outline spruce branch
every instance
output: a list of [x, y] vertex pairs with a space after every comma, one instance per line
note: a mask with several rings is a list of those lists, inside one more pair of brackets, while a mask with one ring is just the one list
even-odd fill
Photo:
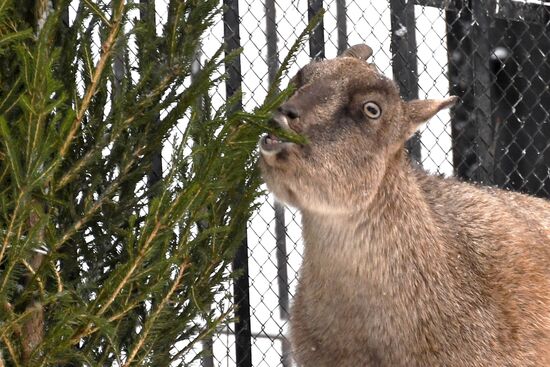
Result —
[[[131, 278], [138, 267], [144, 260], [148, 252], [153, 241], [157, 237], [162, 225], [160, 221], [157, 221], [153, 229], [138, 252], [138, 255], [126, 271], [124, 276], [106, 301], [98, 310], [95, 314], [97, 316], [102, 316], [116, 299], [122, 290], [128, 283]], [[88, 324], [78, 333], [71, 338], [71, 344], [77, 344], [84, 335], [88, 335], [93, 325]], [[101, 298], [101, 294], [98, 297], [99, 300]]]
[[157, 221], [153, 229], [143, 245], [140, 249], [137, 257], [131, 265], [124, 277], [111, 294], [107, 301], [101, 306], [97, 313], [98, 316], [100, 316], [108, 309], [115, 299], [119, 294], [122, 289], [126, 285], [133, 274], [137, 268], [141, 263], [144, 259], [150, 247], [154, 240], [157, 236], [162, 226], [162, 222]]
[[112, 196], [120, 187], [126, 174], [128, 174], [134, 161], [130, 160], [122, 169], [121, 174], [118, 179], [113, 180], [104, 190], [103, 194], [91, 205], [91, 207], [84, 211], [78, 220], [71, 225], [63, 234], [60, 238], [52, 247], [52, 251], [56, 251], [58, 249], [64, 244], [87, 223], [91, 220], [96, 213], [102, 209], [105, 203], [110, 200]]
[[5, 344], [7, 349], [10, 356], [11, 361], [14, 365], [16, 367], [20, 367], [21, 365], [18, 354], [16, 351], [9, 338], [4, 335], [0, 337], [2, 341]]
[[200, 341], [204, 340], [207, 336], [211, 335], [215, 332], [216, 328], [220, 323], [228, 318], [235, 309], [232, 307], [227, 310], [219, 315], [217, 319], [212, 322], [208, 327], [203, 329], [201, 332], [196, 335], [196, 337], [189, 341], [190, 342], [173, 356], [173, 360], [176, 360], [182, 357], [186, 354]]
[[123, 0], [119, 0], [118, 8], [114, 12], [109, 34], [106, 41], [102, 44], [102, 52], [99, 60], [91, 75], [92, 75], [91, 82], [86, 91], [83, 99], [78, 109], [75, 120], [73, 121], [68, 134], [59, 152], [59, 157], [64, 158], [79, 128], [93, 96], [96, 92], [100, 82], [104, 70], [107, 65], [114, 45], [122, 24], [123, 20], [125, 1]]
[[[30, 38], [33, 33], [31, 28], [25, 30], [16, 32], [10, 33], [1, 37], [0, 38], [0, 49], [12, 43], [16, 43], [23, 40]], [[3, 3], [7, 3], [7, 0], [3, 0]], [[1, 9], [0, 7], [0, 11], [1, 13]]]
[[178, 287], [180, 287], [182, 279], [188, 267], [191, 265], [188, 259], [184, 259], [179, 266], [178, 273], [169, 290], [158, 305], [155, 310], [148, 319], [141, 333], [140, 338], [130, 353], [123, 367], [129, 367], [138, 353], [142, 347], [152, 328], [155, 324], [155, 322], [159, 316], [164, 310], [167, 304], [174, 293]]
[[96, 4], [89, 0], [82, 0], [84, 4], [90, 8], [93, 12], [95, 14], [99, 17], [108, 28], [112, 28], [113, 26], [109, 20]]
[[26, 308], [23, 313], [17, 314], [13, 313], [15, 312], [10, 312], [12, 318], [7, 321], [3, 323], [2, 328], [0, 331], [0, 339], [8, 336], [11, 331], [15, 332], [16, 336], [20, 337], [22, 333], [22, 326], [26, 321], [30, 319], [35, 311], [33, 308]]
[[56, 290], [59, 294], [63, 292], [64, 290], [63, 280], [62, 280], [60, 272], [57, 269], [56, 265], [51, 261], [49, 263], [53, 273], [55, 277], [56, 285]]
[[[27, 195], [26, 191], [20, 191], [20, 192], [16, 201], [15, 209], [14, 209], [7, 229], [4, 234], [4, 239], [2, 243], [2, 247], [0, 250], [0, 263], [3, 259], [11, 239], [14, 234], [14, 228], [16, 224], [19, 219], [19, 211], [23, 208], [23, 204]], [[8, 278], [4, 276], [4, 280], [0, 288], [0, 293], [2, 293], [3, 289], [7, 282]]]
[[[37, 275], [35, 265], [30, 263], [24, 259], [20, 260], [24, 266], [32, 277], [36, 277], [36, 280], [39, 286], [41, 294], [44, 295], [45, 293], [45, 288], [44, 283], [40, 277], [41, 276]], [[35, 263], [37, 262], [35, 259]], [[41, 263], [41, 258], [40, 261]]]

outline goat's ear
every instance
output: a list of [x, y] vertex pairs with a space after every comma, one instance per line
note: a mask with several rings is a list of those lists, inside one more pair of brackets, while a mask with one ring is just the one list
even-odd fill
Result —
[[452, 107], [460, 99], [456, 96], [452, 96], [447, 98], [443, 99], [414, 100], [406, 103], [407, 113], [414, 128], [424, 122], [425, 122], [431, 118], [441, 110], [447, 108]]
[[354, 57], [360, 59], [364, 61], [367, 61], [373, 53], [373, 51], [368, 45], [364, 44], [359, 44], [351, 47], [345, 50], [341, 55], [343, 57]]

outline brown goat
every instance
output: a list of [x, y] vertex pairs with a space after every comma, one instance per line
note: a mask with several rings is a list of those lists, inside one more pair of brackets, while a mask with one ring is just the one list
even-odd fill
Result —
[[550, 203], [545, 200], [488, 187], [483, 187], [428, 175], [410, 164], [403, 145], [419, 125], [455, 102], [455, 98], [406, 102], [401, 100], [396, 86], [365, 61], [372, 52], [368, 46], [358, 44], [336, 59], [309, 63], [292, 79], [297, 91], [274, 113], [273, 120], [282, 127], [303, 134], [309, 142], [303, 145], [283, 141], [272, 134], [260, 140], [260, 164], [265, 182], [278, 199], [299, 209], [303, 219], [304, 257], [291, 317], [291, 339], [295, 361], [303, 367], [418, 366], [515, 366], [550, 366]]

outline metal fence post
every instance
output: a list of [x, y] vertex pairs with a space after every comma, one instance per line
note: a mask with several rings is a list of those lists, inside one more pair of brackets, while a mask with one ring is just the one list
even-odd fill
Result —
[[491, 15], [494, 14], [495, 4], [495, 0], [487, 0], [483, 1], [472, 1], [473, 24], [472, 31], [472, 38], [475, 42], [476, 47], [472, 51], [474, 71], [473, 85], [474, 89], [475, 107], [474, 114], [476, 121], [476, 144], [475, 144], [478, 166], [474, 174], [474, 180], [486, 184], [492, 184], [494, 176], [494, 132], [492, 120], [492, 112], [491, 89], [492, 72], [490, 68], [490, 61], [491, 47], [489, 39], [489, 35]]
[[278, 68], [278, 63], [277, 32], [276, 15], [275, 0], [266, 0], [265, 3], [266, 28], [265, 33], [266, 37], [267, 53], [267, 59], [266, 59], [268, 70], [268, 77], [270, 86], [274, 81], [276, 73]]
[[[140, 17], [142, 22], [146, 24], [149, 31], [155, 32], [156, 26], [156, 19], [155, 2], [151, 0], [140, 0]], [[163, 172], [162, 163], [162, 149], [151, 154], [151, 170], [148, 175], [147, 182], [149, 186], [152, 186], [158, 182], [162, 177]], [[147, 49], [143, 49], [141, 53], [142, 58], [145, 54], [147, 61], [154, 61], [153, 58], [156, 58], [154, 53]], [[155, 123], [159, 123], [161, 117], [157, 114], [155, 117]], [[154, 73], [153, 80], [154, 84], [158, 79], [157, 73]]]
[[[286, 231], [285, 222], [285, 210], [284, 205], [276, 201], [274, 204], [275, 226], [276, 249], [277, 271], [279, 313], [281, 320], [286, 321], [289, 315], [289, 289], [287, 265]], [[275, 0], [265, 0], [266, 26], [267, 58], [269, 85], [273, 84], [277, 70], [279, 66], [278, 56], [276, 15]], [[283, 335], [281, 339], [282, 349], [281, 363], [283, 367], [291, 367], [290, 354], [290, 345], [287, 339]]]
[[[391, 39], [392, 67], [394, 78], [399, 87], [401, 96], [407, 101], [419, 98], [418, 96], [417, 48], [415, 30], [414, 1], [402, 0], [390, 0], [391, 28]], [[421, 162], [421, 156], [420, 135], [418, 132], [407, 142], [406, 147], [409, 152], [409, 156], [416, 162]]]
[[469, 31], [472, 21], [472, 15], [470, 9], [463, 7], [461, 0], [454, 0], [455, 6], [445, 12], [447, 30], [449, 94], [459, 96], [462, 101], [451, 110], [451, 124], [454, 175], [464, 179], [471, 179], [475, 168], [477, 159], [474, 148], [475, 132], [471, 127], [475, 122], [472, 113], [474, 102], [474, 97], [472, 87], [473, 73], [472, 66], [469, 61], [471, 58], [472, 40], [469, 36]]
[[[311, 34], [309, 38], [310, 57], [313, 59], [324, 59], [325, 57], [324, 25], [322, 18], [318, 25], [314, 29]], [[323, 9], [323, 0], [308, 0], [308, 19], [310, 22], [316, 14]]]
[[[235, 323], [235, 342], [236, 364], [239, 367], [252, 367], [251, 345], [252, 341], [250, 323], [249, 275], [248, 266], [248, 246], [246, 235], [237, 251], [232, 265], [234, 271], [239, 272], [239, 277], [234, 280], [233, 290], [234, 292], [234, 302], [236, 306], [235, 315], [237, 319]], [[224, 32], [224, 39], [226, 46], [226, 55], [240, 47], [240, 39], [239, 28], [240, 24], [238, 0], [223, 0], [224, 10], [223, 14]], [[227, 77], [226, 84], [226, 98], [228, 99], [241, 89], [242, 80], [240, 54], [233, 59], [225, 63]], [[239, 99], [232, 108], [237, 110], [242, 108], [242, 101]], [[246, 227], [244, 230], [246, 234]]]
[[[214, 367], [214, 356], [213, 345], [214, 345], [212, 336], [209, 336], [202, 340], [202, 349], [203, 353], [201, 357], [201, 367]], [[197, 77], [201, 71], [202, 67], [201, 58], [202, 53], [201, 50], [197, 50], [191, 65], [191, 83], [195, 82]], [[200, 221], [197, 223], [199, 232], [203, 231], [207, 229], [209, 225], [207, 221]], [[205, 108], [205, 102], [206, 98], [204, 96], [200, 96], [197, 100], [197, 104], [201, 106], [201, 108]], [[196, 142], [193, 135], [192, 137], [194, 145]], [[199, 164], [201, 163], [195, 162], [192, 164]], [[212, 305], [210, 307], [212, 310]]]
[[346, 8], [346, 0], [336, 0], [336, 19], [338, 39], [337, 38], [338, 46], [338, 51], [337, 51], [339, 55], [343, 53], [348, 47], [347, 23]]
[[[289, 319], [289, 289], [287, 265], [286, 231], [285, 222], [285, 208], [280, 202], [274, 202], [275, 220], [276, 253], [277, 263], [278, 296], [279, 304], [279, 313], [281, 320], [286, 321]], [[282, 345], [282, 351], [281, 362], [283, 367], [287, 367], [291, 366], [291, 348], [288, 340], [284, 335], [281, 341]]]
[[453, 164], [456, 173], [459, 177], [489, 184], [493, 183], [494, 167], [494, 142], [492, 116], [491, 88], [492, 72], [490, 68], [490, 47], [489, 36], [491, 17], [494, 12], [495, 4], [493, 0], [472, 2], [472, 7], [465, 6], [461, 1], [455, 0], [456, 4], [453, 10], [446, 11], [448, 53], [449, 57], [449, 71], [450, 93], [461, 97], [461, 103], [452, 110]]

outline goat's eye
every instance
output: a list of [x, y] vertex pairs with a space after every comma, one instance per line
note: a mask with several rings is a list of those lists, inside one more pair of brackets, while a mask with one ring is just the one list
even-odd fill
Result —
[[376, 103], [371, 101], [367, 101], [363, 106], [363, 110], [366, 116], [372, 119], [376, 119], [380, 117], [381, 115], [381, 110], [380, 106]]

